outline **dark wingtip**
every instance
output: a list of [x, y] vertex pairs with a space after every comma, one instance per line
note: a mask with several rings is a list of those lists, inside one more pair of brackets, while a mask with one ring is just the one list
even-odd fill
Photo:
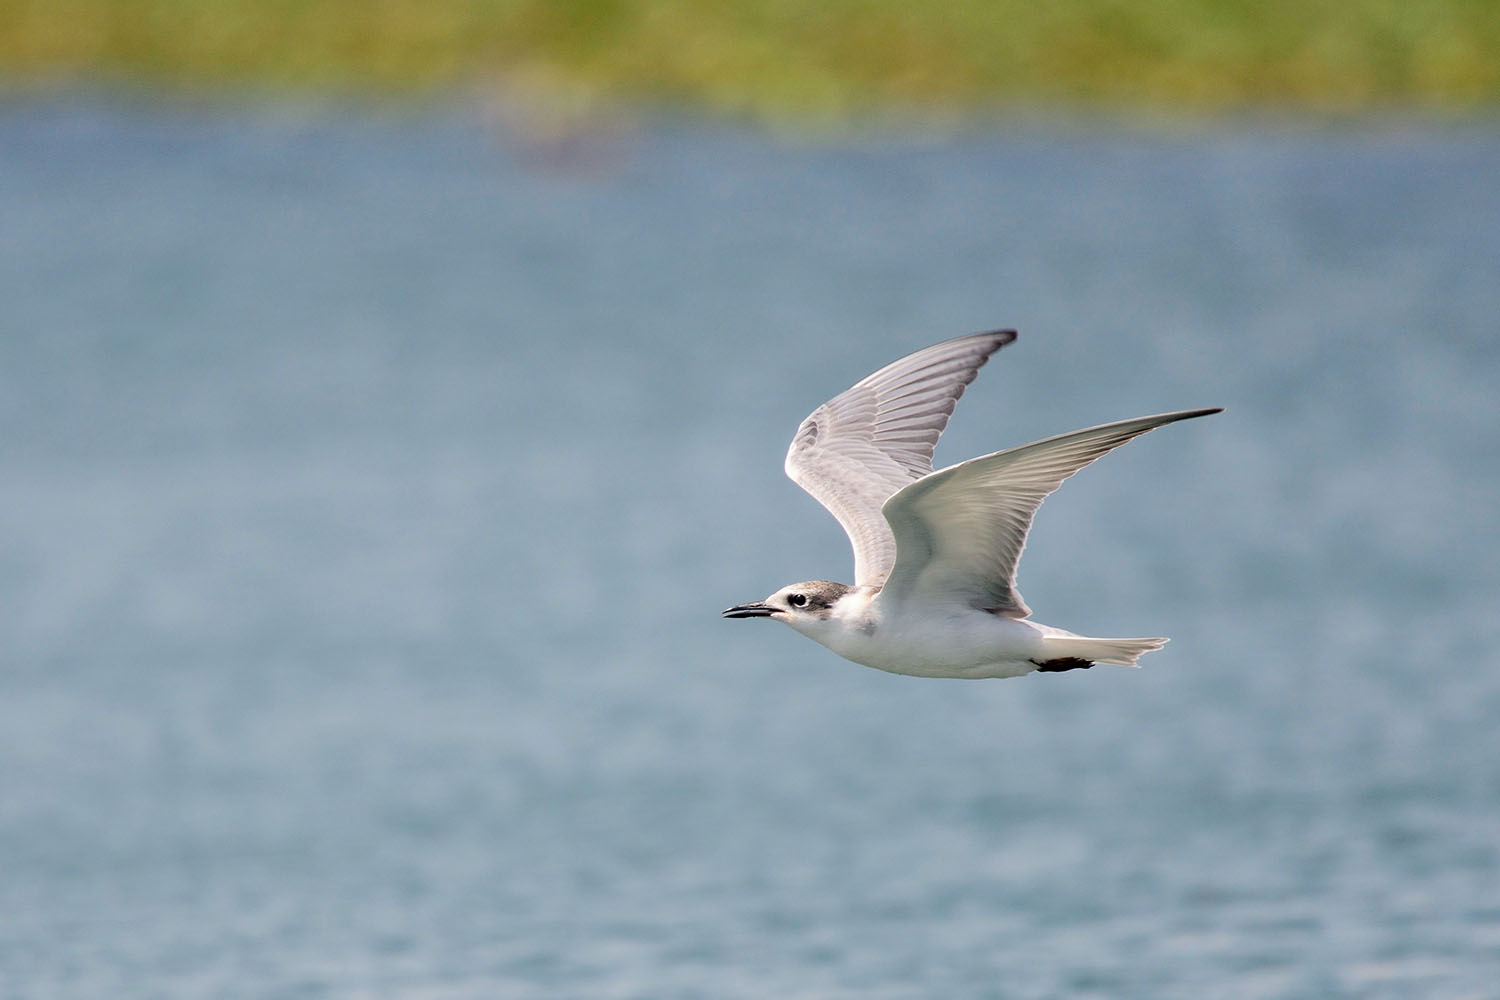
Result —
[[1170, 415], [1172, 419], [1167, 422], [1174, 422], [1180, 420], [1192, 419], [1204, 416], [1217, 414], [1224, 411], [1224, 407], [1213, 407], [1181, 411]]
[[989, 340], [977, 362], [976, 369], [983, 366], [995, 352], [1015, 341], [1017, 337], [1017, 331], [1013, 329], [999, 329], [973, 334], [957, 339], [960, 341], [977, 342]]

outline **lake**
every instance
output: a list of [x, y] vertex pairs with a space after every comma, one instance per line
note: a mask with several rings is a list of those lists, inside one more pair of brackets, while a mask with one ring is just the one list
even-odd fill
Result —
[[[1238, 121], [1180, 126], [1002, 120], [946, 133], [890, 130], [817, 143], [669, 116], [560, 137], [529, 133], [480, 109], [187, 102], [69, 93], [8, 100], [0, 116], [0, 995], [21, 997], [406, 998], [1477, 998], [1494, 996], [1500, 968], [1500, 132], [1492, 123]], [[1108, 667], [1000, 681], [919, 680], [856, 667], [774, 623], [719, 620], [718, 611], [806, 578], [850, 579], [850, 552], [836, 522], [781, 474], [792, 430], [815, 406], [890, 359], [945, 338], [1005, 325], [1021, 332], [971, 386], [938, 450], [939, 465], [1095, 423], [1199, 405], [1227, 412], [1145, 436], [1072, 479], [1040, 510], [1019, 582], [1038, 619], [1090, 635], [1172, 635], [1137, 671]]]

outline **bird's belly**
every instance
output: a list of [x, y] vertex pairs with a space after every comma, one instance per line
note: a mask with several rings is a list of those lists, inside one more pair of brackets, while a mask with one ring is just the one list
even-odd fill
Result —
[[973, 678], [1018, 676], [1036, 669], [1032, 659], [1040, 653], [1041, 628], [1029, 622], [966, 609], [959, 612], [938, 616], [912, 616], [907, 620], [873, 621], [867, 628], [853, 629], [828, 646], [839, 655], [858, 663], [889, 672], [916, 676]]

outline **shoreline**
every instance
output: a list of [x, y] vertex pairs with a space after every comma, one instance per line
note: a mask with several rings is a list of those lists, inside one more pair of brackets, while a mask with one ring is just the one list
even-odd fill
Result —
[[1216, 116], [1282, 111], [1331, 117], [1383, 112], [1458, 115], [1500, 109], [1500, 11], [1488, 0], [1433, 0], [1397, 8], [1367, 0], [1315, 0], [1288, 8], [1194, 0], [1129, 10], [1102, 0], [1066, 0], [1044, 8], [1003, 0], [984, 5], [940, 1], [916, 11], [896, 0], [849, 0], [809, 16], [801, 7], [740, 0], [711, 4], [638, 0], [476, 0], [457, 2], [319, 0], [295, 6], [224, 0], [209, 7], [191, 0], [74, 0], [63, 17], [41, 0], [31, 0], [0, 16], [0, 94], [113, 80], [157, 91], [254, 91], [273, 95], [328, 94], [422, 101], [457, 93], [516, 95], [556, 117], [591, 114], [613, 105], [680, 108], [715, 117], [825, 128], [883, 117], [981, 117], [1032, 107], [1073, 109], [1110, 115]]

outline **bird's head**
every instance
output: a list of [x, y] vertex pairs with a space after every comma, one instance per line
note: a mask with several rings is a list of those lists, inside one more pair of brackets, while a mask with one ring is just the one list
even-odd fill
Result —
[[805, 635], [816, 632], [831, 619], [835, 603], [855, 588], [831, 581], [816, 580], [792, 584], [782, 588], [763, 600], [732, 607], [721, 613], [724, 618], [771, 618], [784, 622]]

